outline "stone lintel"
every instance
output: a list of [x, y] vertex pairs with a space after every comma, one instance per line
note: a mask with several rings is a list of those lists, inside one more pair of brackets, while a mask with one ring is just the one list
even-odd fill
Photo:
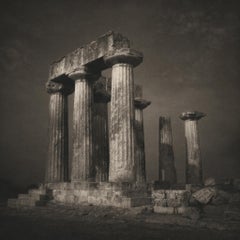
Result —
[[45, 86], [46, 87], [46, 91], [50, 94], [51, 94], [55, 93], [60, 92], [67, 95], [73, 93], [74, 91], [74, 82], [70, 79], [68, 78], [65, 82], [65, 80], [60, 82], [48, 81]]
[[179, 117], [180, 119], [185, 120], [193, 120], [191, 121], [195, 120], [198, 120], [207, 115], [201, 112], [195, 111], [188, 111], [186, 112], [181, 113], [181, 115]]
[[151, 104], [151, 101], [150, 101], [143, 99], [139, 98], [135, 98], [134, 101], [135, 108], [138, 108], [142, 110], [143, 109], [144, 109]]
[[49, 74], [49, 80], [54, 79], [63, 74], [68, 74], [81, 65], [91, 66], [95, 69], [102, 70], [108, 68], [103, 59], [104, 56], [111, 51], [122, 48], [126, 48], [130, 47], [130, 43], [128, 39], [121, 34], [113, 32], [114, 31], [109, 31], [109, 32], [97, 38], [97, 40], [90, 43], [77, 49], [70, 53], [64, 56], [60, 59], [52, 63], [50, 67]]
[[115, 49], [107, 53], [104, 58], [105, 61], [108, 66], [112, 66], [119, 63], [123, 63], [130, 64], [134, 67], [135, 67], [140, 64], [143, 60], [143, 54], [140, 52], [136, 50], [129, 48], [123, 48], [119, 49]]

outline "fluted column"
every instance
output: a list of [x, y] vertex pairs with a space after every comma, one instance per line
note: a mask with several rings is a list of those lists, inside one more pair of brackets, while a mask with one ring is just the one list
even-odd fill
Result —
[[90, 73], [86, 67], [81, 67], [70, 74], [69, 73], [69, 77], [75, 81], [74, 105], [73, 108], [73, 153], [72, 162], [71, 181], [93, 181], [93, 173], [92, 154], [93, 150], [92, 133], [92, 116], [93, 96], [93, 92], [92, 87], [94, 79], [95, 80], [94, 76]]
[[168, 117], [160, 116], [159, 121], [159, 181], [164, 181], [173, 184], [177, 182], [177, 179], [175, 165], [174, 161], [173, 142], [171, 122], [171, 121], [170, 117]]
[[134, 102], [135, 106], [135, 135], [136, 139], [135, 146], [136, 169], [136, 181], [141, 183], [145, 183], [146, 181], [146, 175], [145, 156], [145, 152], [144, 135], [143, 114], [143, 109], [150, 105], [151, 102], [146, 100], [142, 99], [142, 86], [136, 85], [135, 86], [135, 98]]
[[198, 120], [205, 116], [206, 115], [200, 112], [194, 111], [192, 112], [183, 112], [180, 116], [181, 119], [185, 121], [185, 129], [186, 151], [186, 183], [189, 184], [202, 184], [203, 179], [202, 178], [202, 164], [200, 151], [200, 147], [198, 129]]
[[94, 174], [94, 178], [96, 182], [104, 182], [108, 181], [109, 167], [109, 150], [108, 127], [108, 103], [110, 100], [110, 94], [108, 91], [108, 79], [102, 77], [97, 81], [95, 82], [94, 87], [94, 94], [93, 117], [93, 156]]
[[48, 157], [45, 176], [45, 183], [62, 182], [68, 180], [68, 100], [68, 96], [73, 90], [73, 86], [69, 85], [65, 85], [61, 83], [49, 82], [46, 85], [47, 92], [50, 94], [49, 111], [49, 140]]
[[105, 58], [106, 63], [112, 66], [112, 78], [111, 101], [111, 105], [110, 112], [111, 110], [110, 127], [110, 158], [109, 181], [112, 182], [136, 182], [136, 167], [134, 153], [135, 149], [134, 134], [134, 90], [133, 67], [138, 65], [142, 60], [142, 54], [136, 51], [129, 49], [120, 49], [110, 53]]

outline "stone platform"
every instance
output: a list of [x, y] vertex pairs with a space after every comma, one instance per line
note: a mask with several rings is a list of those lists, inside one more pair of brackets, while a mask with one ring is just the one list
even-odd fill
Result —
[[18, 194], [18, 198], [14, 199], [8, 199], [7, 206], [11, 208], [31, 207], [40, 206], [45, 206], [48, 201], [51, 200], [51, 194], [52, 196], [51, 190], [41, 187], [38, 189], [32, 189], [26, 194]]
[[86, 203], [95, 205], [108, 206], [112, 206], [124, 208], [138, 207], [139, 206], [149, 205], [152, 203], [151, 199], [151, 194], [146, 185], [139, 185], [127, 183], [116, 183], [102, 182], [98, 183], [94, 182], [89, 183], [85, 182], [71, 182], [67, 183], [50, 183], [45, 185], [46, 189], [52, 190], [53, 201], [66, 204], [73, 205], [81, 205], [81, 203]]

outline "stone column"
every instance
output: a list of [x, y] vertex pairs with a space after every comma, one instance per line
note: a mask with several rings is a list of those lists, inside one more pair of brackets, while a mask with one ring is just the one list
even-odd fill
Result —
[[56, 83], [51, 81], [46, 84], [47, 91], [50, 95], [49, 110], [49, 138], [48, 159], [46, 168], [45, 179], [45, 183], [62, 182], [68, 180], [68, 95], [73, 91], [74, 87], [70, 85], [65, 85], [61, 83]]
[[134, 153], [135, 149], [134, 134], [134, 90], [133, 67], [141, 63], [142, 59], [142, 54], [131, 49], [125, 48], [109, 53], [105, 58], [106, 64], [112, 65], [112, 78], [111, 101], [111, 106], [110, 110], [111, 114], [110, 123], [110, 158], [109, 181], [112, 182], [136, 182], [136, 167]]
[[197, 121], [206, 115], [200, 112], [194, 111], [192, 112], [183, 112], [180, 116], [181, 119], [185, 121], [185, 129], [186, 151], [186, 183], [189, 184], [202, 184], [203, 179], [202, 178], [202, 163], [200, 153], [200, 148]]
[[151, 102], [146, 100], [142, 99], [142, 86], [138, 85], [135, 85], [135, 98], [134, 102], [135, 106], [135, 135], [136, 139], [135, 146], [136, 169], [136, 181], [140, 183], [145, 183], [146, 181], [146, 175], [145, 160], [145, 156], [144, 135], [143, 114], [143, 109], [144, 109], [151, 104]]
[[94, 178], [96, 182], [104, 182], [108, 181], [109, 165], [109, 150], [108, 127], [108, 103], [110, 100], [110, 93], [108, 92], [107, 79], [102, 77], [97, 81], [95, 82], [94, 87], [94, 94], [93, 117], [93, 154], [94, 174]]
[[92, 75], [87, 68], [82, 66], [73, 72], [69, 74], [69, 77], [75, 81], [74, 105], [73, 108], [73, 152], [72, 163], [71, 180], [76, 182], [77, 181], [93, 181], [93, 169], [92, 158], [93, 146], [92, 139], [92, 115], [93, 97], [93, 93], [92, 86], [95, 79], [96, 81], [96, 76]]
[[160, 116], [159, 121], [159, 181], [167, 182], [173, 184], [175, 184], [177, 181], [176, 171], [174, 162], [173, 141], [172, 132], [171, 121], [170, 117], [168, 117]]

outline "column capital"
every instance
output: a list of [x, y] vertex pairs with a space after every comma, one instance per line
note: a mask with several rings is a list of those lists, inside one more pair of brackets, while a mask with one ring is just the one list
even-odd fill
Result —
[[107, 65], [112, 66], [116, 64], [123, 63], [129, 64], [135, 67], [140, 64], [143, 60], [143, 54], [140, 52], [136, 50], [128, 48], [123, 48], [119, 49], [116, 49], [111, 51], [106, 55], [104, 56], [104, 60]]
[[135, 98], [134, 101], [135, 108], [137, 108], [143, 110], [144, 109], [151, 104], [151, 101], [146, 100], [141, 98]]
[[181, 113], [179, 117], [181, 119], [185, 121], [185, 120], [189, 120], [193, 121], [196, 120], [194, 121], [201, 119], [201, 118], [206, 116], [207, 115], [201, 112], [195, 111], [187, 111], [182, 113]]
[[86, 80], [86, 79], [88, 80], [95, 81], [100, 77], [100, 73], [95, 73], [88, 68], [89, 67], [83, 66], [79, 66], [79, 67], [75, 69], [70, 73], [69, 72], [68, 77], [75, 81], [78, 80]]
[[54, 82], [52, 81], [48, 81], [45, 86], [46, 88], [47, 93], [52, 94], [59, 92], [60, 92], [67, 95], [72, 93], [74, 90], [74, 85], [70, 83], [66, 84]]

